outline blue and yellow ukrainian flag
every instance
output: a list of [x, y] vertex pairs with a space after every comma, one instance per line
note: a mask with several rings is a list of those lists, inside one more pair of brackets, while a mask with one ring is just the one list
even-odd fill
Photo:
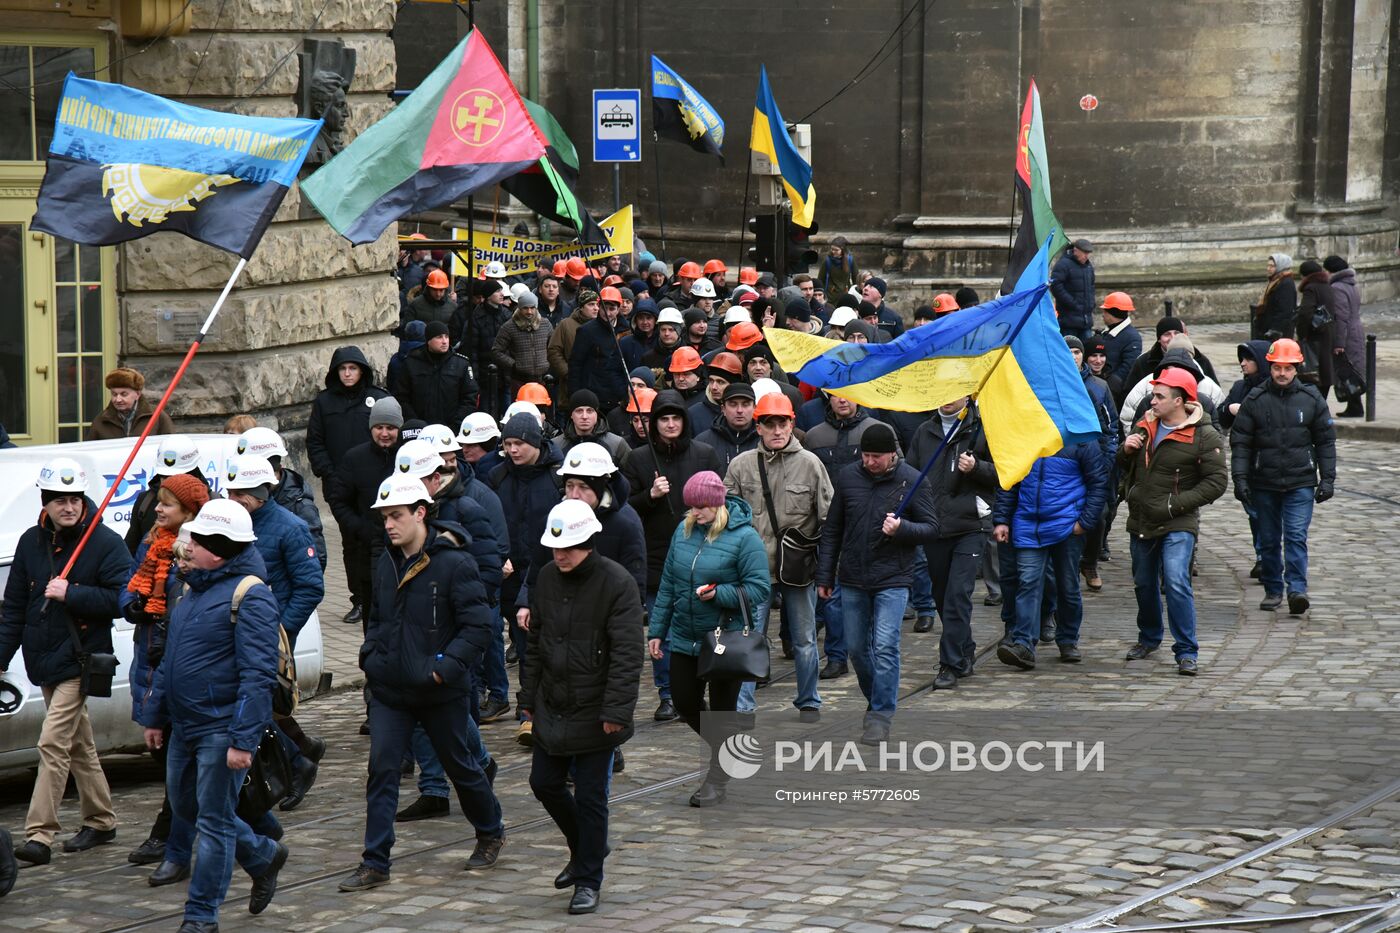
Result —
[[1098, 438], [1101, 428], [1079, 372], [1059, 331], [1048, 289], [1048, 240], [1027, 268], [1014, 293], [905, 332], [900, 338], [885, 344], [850, 344], [783, 329], [765, 328], [766, 339], [782, 367], [803, 381], [868, 407], [904, 411], [926, 411], [966, 395], [976, 395], [989, 447], [1004, 489], [1024, 478], [1037, 458], [1052, 455], [1062, 447]]
[[765, 67], [761, 65], [760, 79], [751, 133], [751, 149], [768, 157], [781, 173], [782, 184], [792, 205], [792, 221], [800, 227], [810, 227], [815, 209], [815, 193], [812, 183], [811, 165], [801, 158], [786, 132], [786, 125], [772, 95]]

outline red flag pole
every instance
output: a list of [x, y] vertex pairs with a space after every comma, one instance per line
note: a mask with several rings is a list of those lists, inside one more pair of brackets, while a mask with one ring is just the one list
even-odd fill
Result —
[[[240, 258], [199, 332], [152, 413], [145, 428], [131, 450], [97, 509], [96, 519], [104, 512], [151, 431], [204, 340], [207, 336], [228, 295], [247, 263], [246, 258]], [[95, 520], [90, 523], [59, 576], [65, 580], [88, 542], [99, 522]]]

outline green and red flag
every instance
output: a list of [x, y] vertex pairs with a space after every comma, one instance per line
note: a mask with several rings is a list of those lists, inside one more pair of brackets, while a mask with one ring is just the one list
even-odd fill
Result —
[[1023, 216], [1011, 254], [1008, 269], [1001, 285], [1001, 295], [1012, 293], [1020, 277], [1047, 238], [1053, 234], [1049, 254], [1053, 261], [1068, 243], [1061, 225], [1053, 212], [1045, 140], [1038, 89], [1032, 77], [1023, 108], [1018, 135], [1015, 178], [1015, 185], [1023, 207]]
[[302, 193], [340, 234], [356, 244], [374, 241], [390, 223], [408, 214], [440, 207], [494, 184], [538, 162], [545, 155], [546, 141], [529, 115], [515, 86], [478, 30], [472, 30], [431, 74], [388, 115], [367, 129], [333, 159], [301, 184]]
[[575, 146], [558, 121], [543, 106], [524, 98], [524, 105], [546, 140], [546, 154], [536, 164], [501, 182], [503, 188], [532, 211], [552, 221], [575, 229], [582, 244], [604, 244], [608, 242], [607, 236], [579, 201], [575, 189], [579, 175], [579, 162]]

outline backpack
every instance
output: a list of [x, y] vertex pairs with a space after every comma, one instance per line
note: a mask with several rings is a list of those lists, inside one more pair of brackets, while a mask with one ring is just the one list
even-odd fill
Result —
[[[278, 662], [276, 679], [273, 690], [272, 709], [275, 717], [288, 717], [294, 715], [299, 705], [299, 691], [294, 654], [286, 631], [279, 624]], [[256, 576], [250, 575], [242, 578], [237, 585], [231, 599], [230, 608], [230, 622], [236, 627], [242, 601], [251, 588], [265, 582]]]

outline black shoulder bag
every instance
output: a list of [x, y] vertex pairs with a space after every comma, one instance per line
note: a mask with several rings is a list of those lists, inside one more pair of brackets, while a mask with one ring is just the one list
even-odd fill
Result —
[[697, 663], [697, 676], [703, 680], [724, 679], [747, 681], [768, 680], [771, 671], [769, 644], [764, 633], [754, 629], [751, 611], [743, 584], [736, 585], [743, 624], [740, 630], [725, 631], [721, 626], [705, 633]]
[[756, 451], [763, 495], [771, 526], [777, 537], [777, 581], [785, 585], [799, 588], [811, 585], [815, 579], [819, 536], [806, 534], [796, 527], [781, 528], [778, 522], [764, 463], [764, 452], [761, 448]]
[[79, 630], [70, 613], [65, 612], [65, 617], [80, 668], [79, 682], [81, 694], [86, 697], [111, 697], [113, 679], [119, 663], [117, 657], [111, 653], [85, 651]]

